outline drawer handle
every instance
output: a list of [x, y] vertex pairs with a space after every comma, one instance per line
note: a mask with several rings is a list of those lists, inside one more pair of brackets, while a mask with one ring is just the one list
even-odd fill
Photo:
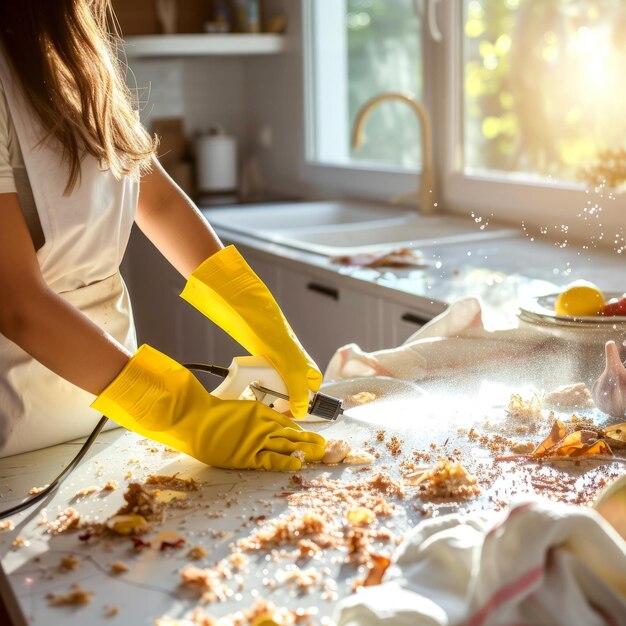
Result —
[[431, 320], [431, 318], [407, 312], [401, 316], [401, 320], [415, 325], [422, 326]]
[[308, 283], [306, 287], [309, 290], [329, 298], [339, 301], [339, 291], [335, 288], [330, 287], [316, 283]]

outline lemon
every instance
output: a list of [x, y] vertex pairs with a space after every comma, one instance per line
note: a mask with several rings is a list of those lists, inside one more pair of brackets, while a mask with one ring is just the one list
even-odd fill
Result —
[[585, 284], [583, 285], [574, 285], [561, 292], [557, 298], [555, 303], [554, 310], [557, 315], [582, 316], [593, 316], [600, 315], [605, 304], [605, 299], [603, 294], [598, 288], [591, 284]]

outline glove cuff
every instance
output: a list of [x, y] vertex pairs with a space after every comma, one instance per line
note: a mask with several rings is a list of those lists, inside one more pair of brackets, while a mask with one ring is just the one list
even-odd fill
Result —
[[[142, 345], [137, 351], [118, 375], [96, 398], [91, 407], [124, 426], [134, 428], [129, 425], [130, 421], [141, 424], [144, 419], [152, 414], [156, 413], [155, 405], [162, 402], [171, 395], [165, 387], [164, 382], [169, 375], [183, 371], [187, 374], [192, 376], [174, 360], [148, 345]], [[126, 415], [133, 418], [126, 419]]]

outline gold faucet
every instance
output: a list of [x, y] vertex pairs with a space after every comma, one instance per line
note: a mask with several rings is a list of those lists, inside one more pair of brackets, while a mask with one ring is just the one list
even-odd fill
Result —
[[417, 199], [417, 210], [424, 214], [431, 214], [437, 211], [437, 202], [433, 164], [432, 141], [432, 132], [430, 118], [426, 109], [423, 104], [416, 100], [414, 96], [409, 93], [399, 92], [384, 92], [372, 98], [364, 104], [358, 112], [354, 123], [352, 137], [352, 147], [356, 149], [363, 144], [363, 129], [367, 118], [373, 109], [384, 101], [399, 100], [405, 102], [413, 109], [417, 116], [420, 124], [421, 136], [422, 168], [419, 188], [414, 192], [392, 197], [390, 202], [395, 203], [410, 199]]

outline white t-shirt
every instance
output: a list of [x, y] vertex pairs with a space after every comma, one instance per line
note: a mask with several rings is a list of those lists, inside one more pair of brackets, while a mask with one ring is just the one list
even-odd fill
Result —
[[4, 89], [0, 83], [0, 193], [17, 193], [20, 203], [35, 249], [39, 250], [45, 241], [27, 173], [14, 125], [7, 104]]

